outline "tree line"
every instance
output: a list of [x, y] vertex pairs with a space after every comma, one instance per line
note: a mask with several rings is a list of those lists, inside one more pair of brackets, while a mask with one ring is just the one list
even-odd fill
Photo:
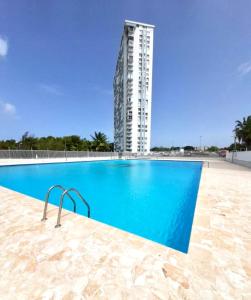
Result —
[[[22, 136], [20, 140], [11, 139], [9, 140], [0, 140], [0, 149], [18, 149], [31, 150], [29, 149], [38, 150], [56, 150], [79, 151], [114, 151], [114, 144], [110, 142], [105, 134], [101, 132], [94, 132], [94, 134], [90, 136], [91, 139], [82, 138], [78, 135], [74, 135], [59, 137], [48, 136], [46, 137], [36, 137], [27, 131]], [[228, 150], [251, 150], [251, 115], [244, 117], [242, 121], [237, 120], [233, 131], [235, 135], [235, 142], [228, 147], [222, 148]], [[153, 147], [151, 151], [161, 152], [170, 151], [175, 151], [180, 150], [181, 147], [169, 147]], [[211, 152], [218, 152], [220, 149], [216, 146], [212, 146], [206, 149]], [[182, 148], [187, 151], [194, 151], [195, 147], [188, 145]]]
[[82, 138], [78, 135], [74, 135], [59, 137], [50, 136], [44, 137], [36, 137], [27, 131], [22, 136], [20, 140], [11, 139], [9, 140], [0, 140], [0, 149], [23, 150], [55, 150], [78, 151], [113, 151], [113, 143], [110, 142], [105, 134], [101, 132], [94, 132], [94, 134], [90, 136], [90, 139]]

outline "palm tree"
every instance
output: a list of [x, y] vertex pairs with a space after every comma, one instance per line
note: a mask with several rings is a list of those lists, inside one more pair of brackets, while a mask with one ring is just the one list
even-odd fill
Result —
[[236, 123], [235, 130], [234, 128], [235, 135], [239, 142], [240, 143], [241, 143], [245, 146], [247, 150], [251, 149], [251, 115], [246, 118], [244, 116], [243, 121], [241, 121], [237, 120]]
[[100, 132], [96, 132], [95, 130], [94, 135], [93, 137], [91, 134], [92, 142], [92, 147], [94, 151], [109, 151], [109, 144], [107, 136], [104, 133]]

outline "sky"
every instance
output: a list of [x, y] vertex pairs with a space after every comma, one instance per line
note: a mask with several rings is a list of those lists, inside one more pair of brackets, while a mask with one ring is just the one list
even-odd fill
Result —
[[199, 145], [201, 135], [202, 145], [213, 145], [222, 146], [229, 145], [233, 140], [233, 129], [235, 121], [251, 114], [251, 0], [189, 0], [185, 1], [167, 0], [129, 0], [125, 1], [115, 0], [92, 1], [70, 0], [22, 0], [0, 0], [0, 139], [19, 138], [26, 130], [38, 137], [52, 135], [59, 136], [75, 134], [88, 138], [95, 131], [104, 131], [112, 142], [113, 138], [113, 95], [112, 84], [119, 47], [125, 19], [155, 24], [153, 73], [152, 118], [152, 146], [166, 146]]

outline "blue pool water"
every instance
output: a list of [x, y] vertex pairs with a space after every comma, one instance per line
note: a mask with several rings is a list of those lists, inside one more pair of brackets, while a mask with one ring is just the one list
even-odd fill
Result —
[[[88, 202], [91, 208], [91, 218], [111, 225], [186, 253], [188, 249], [191, 230], [202, 166], [199, 162], [132, 160], [117, 160], [115, 161], [104, 161], [50, 164], [39, 164], [33, 165], [0, 167], [0, 185], [31, 196], [43, 200], [49, 187], [55, 184], [60, 184], [67, 188], [73, 187], [77, 188]], [[77, 213], [86, 215], [87, 211], [82, 202], [76, 199], [77, 203]], [[58, 205], [60, 192], [55, 190], [51, 194], [50, 202]], [[65, 196], [64, 208], [72, 210], [72, 203]], [[64, 221], [62, 217], [62, 226]]]

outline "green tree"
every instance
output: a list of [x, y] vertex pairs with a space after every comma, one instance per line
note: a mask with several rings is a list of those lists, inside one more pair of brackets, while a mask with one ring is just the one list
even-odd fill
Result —
[[156, 152], [163, 152], [170, 151], [170, 148], [161, 146], [159, 147], [155, 147], [151, 148], [151, 151]]
[[207, 150], [210, 152], [218, 152], [219, 150], [220, 149], [216, 146], [210, 146]]
[[105, 134], [101, 132], [95, 132], [93, 137], [92, 135], [92, 140], [88, 140], [85, 138], [81, 139], [79, 135], [73, 135], [61, 137], [57, 137], [51, 136], [36, 138], [27, 131], [21, 137], [20, 141], [13, 140], [0, 140], [0, 149], [20, 149], [31, 150], [29, 149], [38, 150], [57, 150], [62, 151], [66, 149], [68, 151], [86, 151], [90, 150], [97, 151], [113, 151], [114, 144], [109, 142]]
[[246, 119], [244, 116], [243, 121], [238, 120], [236, 121], [236, 125], [234, 130], [236, 138], [238, 139], [239, 143], [243, 144], [243, 146], [245, 146], [247, 150], [250, 150], [251, 148], [251, 115], [249, 115]]
[[195, 150], [193, 146], [188, 146], [190, 145], [184, 147], [185, 152], [186, 151], [194, 151]]
[[114, 143], [109, 143], [109, 151], [112, 151], [110, 152], [114, 151]]
[[9, 139], [11, 140], [0, 141], [0, 149], [17, 149], [17, 144], [15, 140], [13, 139]]
[[173, 146], [169, 149], [172, 151], [179, 151], [180, 149], [180, 147], [175, 147]]
[[65, 144], [65, 149], [68, 151], [77, 151], [81, 149], [81, 141], [80, 136], [74, 135], [70, 135], [72, 136], [67, 136], [63, 137]]
[[30, 135], [28, 131], [27, 131], [22, 135], [21, 140], [18, 144], [18, 149], [30, 150], [31, 149], [37, 149], [37, 139], [33, 136], [35, 135]]
[[88, 140], [85, 138], [81, 140], [81, 150], [83, 151], [87, 151], [92, 150], [92, 142]]
[[239, 143], [232, 143], [228, 148], [227, 150], [232, 151], [236, 150], [239, 151], [243, 150], [243, 145]]
[[100, 132], [96, 132], [95, 130], [94, 135], [91, 135], [92, 141], [92, 150], [97, 151], [109, 151], [110, 149], [110, 148], [107, 136], [104, 133]]

